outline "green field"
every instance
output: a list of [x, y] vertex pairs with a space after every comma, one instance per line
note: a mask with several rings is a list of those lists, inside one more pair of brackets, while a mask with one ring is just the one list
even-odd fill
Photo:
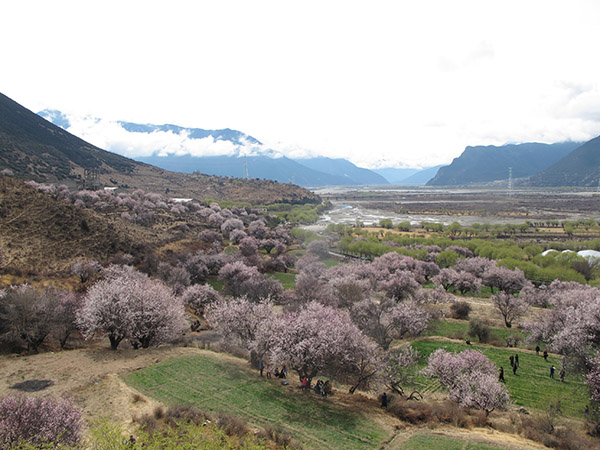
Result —
[[502, 450], [502, 447], [499, 447], [487, 444], [471, 442], [463, 439], [435, 434], [416, 434], [409, 439], [401, 448], [403, 450]]
[[[506, 384], [511, 398], [514, 404], [530, 409], [536, 409], [546, 411], [550, 405], [560, 401], [563, 414], [567, 416], [583, 418], [585, 406], [588, 402], [588, 390], [581, 376], [566, 375], [564, 384], [560, 382], [558, 374], [561, 366], [561, 358], [549, 356], [547, 361], [533, 352], [511, 348], [498, 348], [482, 345], [473, 345], [469, 346], [464, 343], [430, 340], [420, 340], [412, 343], [413, 347], [426, 356], [439, 348], [443, 348], [448, 351], [459, 352], [468, 348], [478, 350], [485, 354], [497, 367], [504, 366]], [[434, 380], [427, 380], [423, 379], [420, 387], [427, 392], [439, 389], [439, 384]], [[518, 354], [520, 366], [515, 377], [512, 372], [509, 361], [510, 354]], [[549, 369], [552, 364], [557, 368], [554, 380], [549, 377]]]
[[269, 274], [269, 276], [280, 282], [282, 286], [286, 289], [295, 289], [295, 279], [297, 275], [296, 273], [287, 273], [277, 272], [275, 273]]
[[[468, 337], [469, 323], [468, 321], [456, 320], [435, 320], [430, 323], [427, 330], [424, 334], [426, 336], [442, 336], [452, 338], [458, 338], [465, 339]], [[506, 328], [500, 328], [490, 327], [490, 340], [495, 336], [503, 341], [510, 336], [516, 336], [520, 338], [523, 343], [525, 340], [525, 335], [518, 329], [514, 328], [510, 329]], [[471, 339], [472, 342], [478, 342], [476, 337]]]
[[338, 406], [334, 396], [326, 400], [322, 400], [312, 393], [301, 394], [296, 387], [296, 378], [290, 378], [290, 386], [282, 386], [276, 381], [271, 381], [261, 378], [238, 361], [206, 352], [200, 355], [175, 358], [131, 373], [125, 377], [125, 381], [141, 392], [168, 405], [185, 403], [204, 411], [221, 412], [244, 418], [253, 424], [263, 426], [267, 424], [277, 425], [287, 431], [296, 439], [314, 448], [372, 449], [378, 447], [379, 443], [389, 438], [389, 434], [375, 422], [360, 412]]

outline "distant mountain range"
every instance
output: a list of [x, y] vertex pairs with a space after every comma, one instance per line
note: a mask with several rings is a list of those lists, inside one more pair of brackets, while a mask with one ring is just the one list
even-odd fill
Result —
[[75, 136], [35, 114], [4, 95], [0, 93], [0, 170], [9, 169], [18, 178], [35, 180], [39, 182], [56, 182], [73, 185], [82, 185], [84, 181], [93, 184], [131, 189], [139, 188], [149, 192], [166, 193], [170, 196], [203, 199], [246, 201], [256, 204], [283, 202], [298, 203], [319, 202], [319, 197], [309, 191], [294, 185], [254, 180], [234, 180], [203, 175], [192, 175], [168, 171], [103, 150]]
[[[240, 178], [265, 179], [307, 187], [369, 185], [407, 185], [450, 186], [493, 185], [508, 179], [510, 175], [516, 184], [536, 186], [583, 186], [598, 185], [600, 176], [600, 144], [596, 139], [587, 143], [567, 142], [552, 144], [533, 143], [511, 144], [500, 146], [470, 146], [448, 166], [438, 166], [424, 169], [384, 168], [371, 170], [358, 167], [346, 159], [319, 158], [291, 159], [264, 145], [257, 139], [239, 131], [229, 129], [209, 130], [171, 125], [153, 125], [114, 121], [119, 131], [116, 148], [109, 148], [118, 153], [135, 152], [134, 159], [169, 171]], [[62, 128], [71, 129], [71, 119], [59, 111], [45, 110], [38, 113]], [[88, 119], [97, 122], [101, 119]]]
[[534, 186], [600, 186], [600, 136], [585, 143], [574, 150], [563, 158], [540, 173], [532, 177], [528, 183]]
[[[347, 160], [321, 157], [292, 160], [265, 146], [256, 138], [238, 131], [229, 129], [211, 130], [196, 128], [187, 128], [175, 125], [162, 125], [140, 124], [120, 121], [116, 123], [126, 132], [150, 136], [154, 133], [168, 133], [179, 136], [184, 143], [176, 147], [160, 147], [164, 143], [157, 141], [156, 149], [151, 149], [150, 155], [131, 156], [135, 159], [168, 170], [186, 173], [198, 172], [203, 174], [239, 178], [243, 178], [247, 172], [250, 178], [266, 179], [308, 187], [331, 185], [349, 186], [354, 185], [376, 185], [389, 184], [384, 177], [368, 169], [360, 168]], [[42, 110], [38, 114], [55, 124], [68, 130], [71, 126], [70, 118], [58, 110]], [[218, 143], [231, 144], [219, 147], [222, 154], [205, 155], [195, 149], [202, 140]], [[189, 149], [181, 148], [188, 143]]]
[[440, 168], [434, 178], [426, 183], [430, 186], [445, 186], [464, 185], [488, 183], [509, 178], [509, 168], [512, 168], [512, 179], [519, 179], [534, 176], [561, 160], [582, 144], [577, 142], [566, 142], [554, 144], [530, 143], [512, 144], [501, 146], [483, 146], [467, 147], [464, 152], [449, 165]]
[[425, 184], [436, 175], [437, 171], [442, 167], [444, 167], [441, 165], [422, 169], [398, 168], [390, 168], [376, 169], [373, 171], [385, 177], [391, 184], [398, 185], [423, 185]]

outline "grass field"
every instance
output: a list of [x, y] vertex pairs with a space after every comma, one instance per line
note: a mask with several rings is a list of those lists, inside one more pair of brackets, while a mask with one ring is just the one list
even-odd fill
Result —
[[282, 286], [286, 289], [295, 289], [295, 279], [298, 274], [292, 273], [288, 273], [277, 272], [268, 275], [280, 282]]
[[401, 448], [403, 450], [502, 450], [502, 447], [493, 446], [488, 444], [478, 443], [471, 442], [463, 439], [440, 435], [434, 434], [416, 434], [409, 439]]
[[[584, 416], [584, 410], [588, 400], [588, 390], [581, 376], [566, 375], [564, 384], [560, 382], [558, 374], [561, 366], [561, 358], [549, 356], [547, 361], [533, 352], [511, 348], [498, 348], [481, 345], [473, 345], [469, 346], [464, 343], [429, 340], [420, 340], [412, 343], [413, 347], [423, 354], [427, 356], [439, 347], [454, 352], [459, 352], [468, 348], [479, 350], [498, 366], [504, 366], [506, 385], [514, 404], [530, 409], [536, 409], [546, 411], [550, 405], [560, 401], [563, 414], [567, 416], [580, 418]], [[512, 372], [509, 361], [510, 354], [518, 354], [520, 366], [515, 377]], [[427, 391], [439, 389], [439, 384], [434, 380], [423, 380], [424, 385], [420, 387]], [[549, 372], [551, 364], [556, 367], [555, 379], [550, 379]]]
[[296, 387], [297, 383], [293, 377], [289, 386], [282, 386], [276, 381], [269, 381], [260, 377], [236, 360], [220, 357], [209, 352], [197, 356], [174, 358], [127, 375], [124, 380], [143, 393], [166, 404], [186, 403], [204, 411], [223, 412], [246, 419], [251, 423], [262, 426], [269, 424], [280, 426], [295, 438], [314, 448], [374, 449], [390, 436], [383, 428], [360, 412], [336, 405], [335, 396], [323, 401], [312, 393], [301, 394]]
[[[431, 322], [425, 334], [427, 336], [442, 336], [452, 338], [457, 338], [462, 335], [461, 339], [466, 339], [468, 336], [469, 322], [465, 320], [436, 320]], [[518, 329], [514, 328], [510, 329], [506, 328], [502, 328], [490, 327], [490, 339], [494, 335], [503, 341], [510, 336], [516, 336], [520, 338], [523, 343], [525, 340], [525, 335]], [[472, 341], [476, 342], [478, 338], [471, 338]]]

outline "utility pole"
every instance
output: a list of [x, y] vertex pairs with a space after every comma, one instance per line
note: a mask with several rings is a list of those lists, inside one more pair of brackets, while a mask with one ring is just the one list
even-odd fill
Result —
[[509, 171], [508, 186], [508, 196], [511, 197], [512, 197], [513, 182], [512, 177], [512, 167], [509, 167]]
[[247, 179], [249, 178], [248, 172], [247, 157], [245, 154], [244, 159], [244, 172], [243, 176], [246, 180]]

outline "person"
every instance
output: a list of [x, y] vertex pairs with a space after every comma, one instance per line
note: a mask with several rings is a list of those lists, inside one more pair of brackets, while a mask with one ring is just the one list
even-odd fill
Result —
[[388, 393], [384, 392], [381, 397], [381, 407], [383, 408], [387, 408], [388, 403], [388, 399], [387, 394]]
[[326, 399], [329, 391], [329, 380], [328, 380], [324, 382], [321, 387], [321, 396]]
[[305, 392], [306, 392], [308, 385], [308, 380], [306, 376], [302, 378], [302, 383], [301, 381], [302, 386], [302, 390]]
[[515, 354], [515, 360], [514, 358], [515, 363], [515, 366], [519, 367], [519, 358], [518, 354]]
[[545, 349], [543, 353], [543, 357], [546, 361], [548, 357], [548, 353]]
[[513, 373], [515, 376], [517, 371], [518, 365], [515, 363], [517, 362], [515, 362], [512, 367]]
[[514, 367], [514, 356], [512, 355], [509, 356], [510, 366], [513, 367]]
[[316, 383], [314, 388], [315, 392], [315, 393], [320, 394], [322, 385], [322, 380], [318, 380], [318, 382]]
[[287, 376], [288, 370], [286, 366], [284, 365], [281, 372], [282, 374], [282, 378], [287, 378]]
[[267, 379], [271, 379], [272, 371], [272, 369], [270, 365], [267, 365], [266, 370], [266, 377]]
[[550, 377], [554, 379], [555, 367], [552, 365], [550, 368]]
[[466, 343], [467, 345], [471, 345], [471, 341], [468, 339], [467, 338]]
[[561, 383], [562, 382], [564, 382], [565, 375], [566, 373], [564, 367], [563, 367], [559, 373]]
[[263, 377], [264, 364], [262, 360], [260, 360], [259, 363], [260, 376]]
[[499, 376], [499, 382], [503, 382], [505, 383], [504, 375], [504, 371], [502, 366], [500, 367]]
[[274, 375], [277, 379], [278, 378], [280, 377], [280, 373], [278, 367], [276, 367], [274, 371]]
[[536, 345], [535, 349], [536, 353], [536, 355], [539, 355], [540, 349], [539, 345]]

